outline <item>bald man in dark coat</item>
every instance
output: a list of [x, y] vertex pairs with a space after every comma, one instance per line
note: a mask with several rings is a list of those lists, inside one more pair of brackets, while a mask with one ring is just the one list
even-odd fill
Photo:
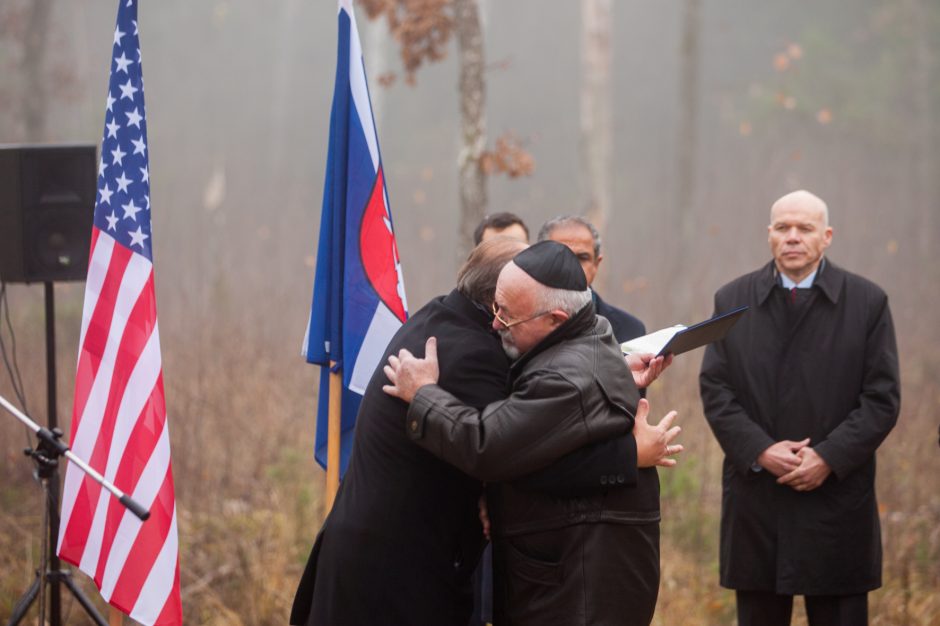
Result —
[[724, 285], [715, 295], [715, 314], [747, 304], [751, 307], [724, 339], [707, 347], [699, 380], [706, 417], [724, 452], [720, 561], [721, 585], [736, 590], [739, 626], [784, 626], [790, 623], [793, 595], [804, 595], [810, 626], [857, 626], [867, 623], [867, 592], [881, 586], [882, 553], [875, 485], [875, 452], [897, 420], [900, 398], [897, 349], [887, 295], [877, 285], [836, 265], [822, 256], [832, 237], [826, 204], [805, 190], [784, 196], [773, 206], [768, 238], [775, 259], [762, 268]]

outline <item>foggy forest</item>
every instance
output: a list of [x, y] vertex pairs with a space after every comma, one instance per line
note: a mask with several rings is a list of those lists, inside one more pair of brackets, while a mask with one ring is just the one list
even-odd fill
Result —
[[[561, 214], [586, 214], [601, 229], [603, 261], [595, 287], [607, 301], [638, 316], [650, 330], [709, 318], [716, 288], [769, 262], [767, 227], [771, 202], [790, 190], [808, 189], [827, 201], [834, 233], [829, 259], [878, 283], [889, 295], [901, 358], [902, 402], [899, 423], [878, 450], [878, 493], [884, 549], [884, 586], [870, 595], [871, 624], [940, 626], [940, 266], [935, 247], [940, 232], [940, 4], [933, 0], [670, 1], [602, 0], [355, 0], [357, 18], [410, 312], [452, 288], [474, 224], [487, 212], [514, 211], [536, 232], [544, 221]], [[265, 626], [285, 623], [297, 582], [323, 516], [324, 472], [312, 458], [319, 371], [300, 356], [314, 275], [336, 57], [336, 3], [324, 0], [261, 2], [159, 0], [140, 3], [139, 26], [146, 87], [156, 290], [179, 522], [182, 602], [188, 624]], [[0, 5], [0, 144], [100, 143], [116, 4], [105, 0], [4, 0]], [[722, 452], [704, 419], [697, 386], [702, 349], [682, 355], [649, 391], [654, 416], [678, 409], [685, 451], [675, 469], [662, 470], [662, 580], [654, 625], [733, 625], [734, 593], [718, 586], [718, 551]], [[5, 414], [0, 417], [0, 615], [6, 616], [33, 579], [40, 551], [41, 492], [23, 452], [32, 435]], [[6, 346], [14, 340], [28, 413], [44, 424], [46, 395], [43, 290], [40, 285], [10, 284], [0, 319]], [[83, 283], [55, 285], [59, 421], [68, 434], [82, 310]], [[68, 597], [63, 610], [69, 624], [91, 623]], [[14, 398], [12, 378], [0, 371], [0, 396]], [[91, 580], [76, 571], [77, 582], [103, 607]], [[807, 623], [798, 603], [794, 624]]]

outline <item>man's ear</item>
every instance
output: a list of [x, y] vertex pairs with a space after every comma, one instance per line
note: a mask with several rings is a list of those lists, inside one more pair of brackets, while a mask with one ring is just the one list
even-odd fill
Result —
[[557, 326], [562, 324], [567, 321], [570, 317], [566, 312], [560, 309], [551, 310], [551, 314], [553, 325]]

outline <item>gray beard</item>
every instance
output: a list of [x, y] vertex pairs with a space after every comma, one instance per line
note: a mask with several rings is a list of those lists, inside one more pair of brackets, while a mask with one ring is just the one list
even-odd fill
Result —
[[504, 352], [510, 359], [515, 360], [519, 358], [520, 354], [518, 348], [510, 343], [506, 338], [508, 331], [499, 331], [499, 336], [500, 334], [502, 348]]

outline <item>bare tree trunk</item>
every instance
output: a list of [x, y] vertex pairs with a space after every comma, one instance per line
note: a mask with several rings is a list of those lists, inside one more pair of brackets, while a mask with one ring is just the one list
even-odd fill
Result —
[[[584, 201], [584, 212], [601, 234], [605, 233], [612, 205], [612, 128], [611, 95], [611, 0], [581, 0], [582, 40], [580, 117], [581, 137], [580, 144], [582, 197]], [[594, 288], [601, 292], [606, 292], [607, 273], [601, 273], [595, 279]]]
[[[673, 254], [674, 264], [670, 279], [674, 280], [688, 267], [687, 262], [691, 255], [695, 239], [694, 195], [696, 179], [696, 159], [698, 142], [697, 121], [699, 102], [699, 58], [700, 54], [699, 35], [701, 23], [700, 16], [700, 0], [686, 0], [683, 21], [680, 80], [678, 88], [680, 113], [676, 148], [678, 164], [673, 219], [670, 225], [678, 245]], [[689, 289], [676, 289], [675, 293], [678, 300], [674, 302], [677, 314], [686, 315], [689, 302]]]
[[28, 25], [24, 43], [22, 70], [25, 82], [22, 98], [21, 110], [25, 121], [25, 140], [30, 143], [45, 140], [46, 106], [47, 99], [43, 68], [49, 33], [52, 0], [29, 0]]
[[485, 145], [485, 96], [483, 36], [477, 0], [454, 0], [456, 34], [458, 43], [459, 91], [461, 118], [461, 138], [458, 159], [459, 176], [460, 220], [458, 260], [464, 259], [472, 246], [472, 235], [475, 228], [484, 215], [487, 201], [486, 178], [481, 166], [481, 159]]
[[387, 27], [378, 19], [372, 20], [366, 19], [365, 24], [365, 33], [364, 54], [370, 86], [369, 91], [375, 125], [378, 133], [382, 126], [385, 108], [385, 88], [380, 85], [378, 81], [389, 69], [388, 60], [389, 49], [388, 51], [389, 36]]
[[[912, 29], [913, 61], [911, 71], [911, 91], [913, 95], [913, 113], [910, 127], [913, 132], [912, 142], [915, 154], [915, 182], [914, 199], [918, 225], [918, 255], [923, 267], [934, 267], [932, 247], [936, 239], [936, 219], [934, 213], [937, 209], [936, 163], [934, 115], [931, 105], [932, 73], [934, 61], [931, 53], [929, 19], [924, 0], [908, 0], [908, 15]], [[926, 279], [932, 284], [936, 277], [928, 275]]]

